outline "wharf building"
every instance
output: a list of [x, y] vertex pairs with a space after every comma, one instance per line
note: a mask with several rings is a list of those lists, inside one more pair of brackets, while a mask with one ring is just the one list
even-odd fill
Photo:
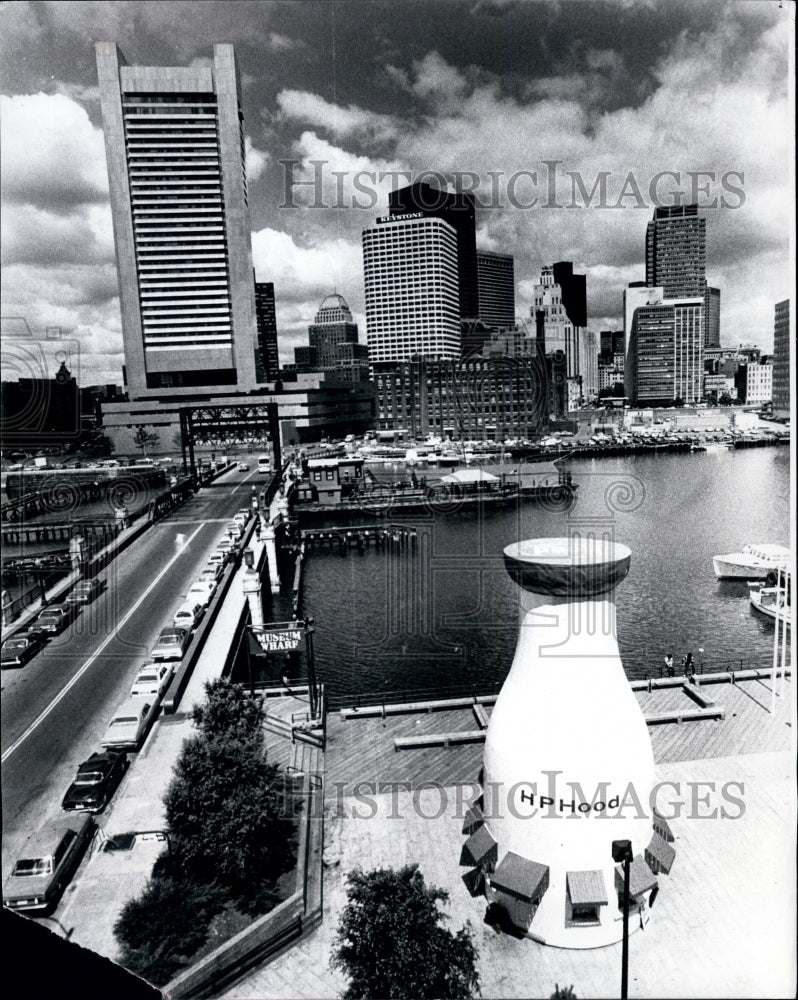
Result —
[[785, 300], [775, 304], [774, 327], [774, 344], [772, 390], [772, 404], [773, 416], [782, 420], [789, 420], [791, 411], [790, 388], [790, 345], [791, 341], [790, 328], [790, 300]]
[[773, 367], [769, 361], [750, 361], [739, 366], [735, 379], [735, 384], [738, 399], [743, 403], [749, 404], [759, 404], [772, 403]]
[[201, 406], [239, 407], [276, 402], [285, 443], [317, 440], [326, 434], [361, 432], [373, 425], [374, 399], [370, 386], [348, 386], [317, 374], [283, 386], [276, 378], [276, 327], [273, 288], [254, 279], [239, 75], [232, 45], [215, 44], [211, 65], [186, 67], [129, 66], [114, 42], [99, 42], [96, 54], [118, 275], [125, 364], [123, 370], [128, 401], [103, 404], [103, 427], [119, 454], [137, 451], [132, 437], [140, 426], [159, 437], [152, 451], [175, 451], [181, 408]]

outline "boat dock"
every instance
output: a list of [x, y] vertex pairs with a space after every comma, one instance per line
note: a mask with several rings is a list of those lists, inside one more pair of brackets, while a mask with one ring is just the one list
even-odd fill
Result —
[[385, 527], [363, 526], [337, 526], [314, 530], [300, 530], [301, 543], [308, 549], [336, 550], [344, 554], [353, 548], [362, 551], [373, 544], [378, 549], [384, 548], [395, 549], [414, 548], [417, 542], [417, 530], [403, 525], [392, 524]]

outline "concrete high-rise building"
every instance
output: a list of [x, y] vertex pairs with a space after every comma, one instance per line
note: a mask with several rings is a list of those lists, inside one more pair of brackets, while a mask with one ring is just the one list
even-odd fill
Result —
[[258, 382], [273, 382], [278, 378], [279, 362], [274, 286], [272, 282], [255, 282], [255, 298], [257, 333], [256, 376]]
[[712, 287], [707, 287], [705, 299], [705, 347], [715, 348], [720, 346], [720, 323], [721, 289]]
[[656, 208], [652, 220], [648, 223], [646, 237], [646, 286], [663, 288], [665, 297], [671, 299], [706, 295], [706, 220], [698, 216], [698, 205], [688, 205]]
[[470, 194], [445, 192], [424, 183], [418, 182], [389, 193], [389, 214], [392, 219], [404, 216], [422, 216], [442, 219], [454, 229], [456, 234], [459, 319], [475, 319], [479, 317], [479, 302], [475, 212], [475, 200]]
[[364, 277], [366, 308], [367, 340], [371, 365], [400, 363], [417, 356], [432, 360], [458, 359], [461, 348], [458, 285], [458, 246], [456, 229], [442, 218], [419, 213], [378, 219], [375, 226], [363, 232]]
[[687, 403], [700, 402], [703, 396], [704, 297], [667, 299], [662, 288], [629, 287], [625, 292], [624, 303], [627, 347], [624, 368], [625, 393], [633, 405], [668, 405], [678, 398]]
[[96, 52], [118, 272], [127, 384], [131, 400], [165, 398], [252, 390], [256, 385], [255, 354], [256, 318], [240, 86], [233, 46], [215, 44], [211, 66], [157, 67], [128, 65], [114, 42], [99, 42]]
[[607, 359], [613, 358], [617, 354], [624, 354], [625, 337], [624, 330], [617, 330], [615, 331], [601, 331], [600, 336], [600, 351], [603, 357]]
[[780, 419], [789, 419], [791, 411], [790, 386], [790, 300], [785, 300], [775, 304], [774, 329], [774, 344], [772, 386], [772, 403], [773, 415]]
[[513, 326], [515, 319], [514, 259], [512, 255], [481, 250], [477, 250], [478, 294], [478, 307], [479, 319], [488, 326], [507, 329]]

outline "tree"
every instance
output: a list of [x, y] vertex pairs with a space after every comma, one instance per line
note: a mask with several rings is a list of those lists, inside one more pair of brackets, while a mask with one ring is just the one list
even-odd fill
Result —
[[724, 392], [718, 396], [718, 404], [722, 406], [728, 406], [732, 404], [732, 398], [729, 392]]
[[564, 987], [560, 987], [559, 984], [555, 984], [555, 990], [553, 994], [551, 994], [550, 1000], [578, 1000], [572, 986]]
[[136, 430], [133, 436], [133, 440], [136, 446], [141, 448], [142, 454], [146, 456], [146, 450], [149, 445], [156, 445], [159, 441], [159, 434], [147, 431], [146, 427], [142, 425], [138, 425]]
[[335, 937], [331, 965], [348, 975], [350, 983], [343, 997], [352, 1000], [363, 998], [466, 1000], [479, 992], [479, 977], [476, 969], [477, 951], [473, 943], [469, 924], [454, 934], [440, 924], [446, 915], [439, 911], [437, 903], [448, 901], [448, 892], [426, 884], [416, 864], [398, 870], [380, 869], [365, 873], [358, 868], [348, 874], [347, 899]]
[[262, 702], [247, 695], [242, 686], [218, 679], [206, 685], [206, 701], [193, 712], [198, 735], [186, 740], [164, 800], [168, 828], [177, 863], [185, 876], [209, 883], [216, 880], [228, 891], [232, 899], [253, 912], [263, 912], [275, 903], [274, 883], [293, 858], [291, 849], [294, 827], [287, 804], [286, 786], [279, 768], [266, 760]]
[[152, 877], [141, 896], [127, 901], [114, 925], [114, 933], [121, 946], [121, 965], [157, 985], [164, 985], [191, 960], [191, 955], [205, 942], [211, 918], [223, 908], [224, 898], [217, 886], [182, 879], [168, 856], [162, 856], [156, 863]]
[[78, 453], [85, 458], [105, 458], [113, 454], [114, 448], [113, 442], [104, 434], [100, 428], [93, 428], [82, 431], [78, 440], [70, 450]]

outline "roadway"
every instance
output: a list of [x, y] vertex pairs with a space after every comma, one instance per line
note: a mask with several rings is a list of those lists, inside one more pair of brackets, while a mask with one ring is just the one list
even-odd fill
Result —
[[113, 560], [99, 576], [104, 588], [92, 604], [82, 608], [74, 622], [22, 668], [3, 670], [0, 706], [3, 826], [2, 876], [5, 880], [27, 836], [52, 815], [61, 814], [60, 802], [80, 763], [100, 747], [99, 742], [115, 708], [126, 697], [138, 668], [145, 660], [162, 627], [167, 626], [191, 583], [197, 578], [235, 511], [251, 505], [252, 486], [264, 485], [253, 456], [241, 456], [251, 464], [249, 472], [230, 471], [150, 529]]

